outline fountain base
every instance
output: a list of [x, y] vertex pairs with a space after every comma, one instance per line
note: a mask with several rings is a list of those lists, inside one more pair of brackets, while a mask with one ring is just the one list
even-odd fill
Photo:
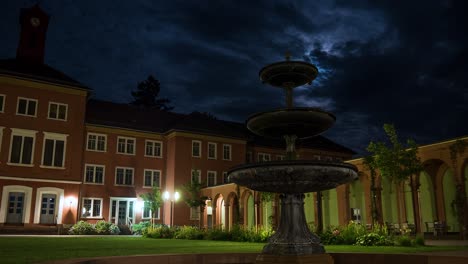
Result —
[[257, 256], [255, 264], [282, 264], [280, 263], [287, 264], [293, 264], [295, 263], [300, 264], [334, 264], [333, 258], [328, 254], [318, 254], [308, 255], [294, 256], [278, 255], [262, 254]]

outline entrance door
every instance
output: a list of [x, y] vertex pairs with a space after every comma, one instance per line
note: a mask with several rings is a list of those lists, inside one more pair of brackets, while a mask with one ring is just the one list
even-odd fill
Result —
[[44, 194], [42, 195], [41, 206], [40, 223], [43, 224], [55, 224], [55, 217], [56, 199], [56, 195], [54, 194]]
[[23, 219], [24, 197], [24, 193], [20, 192], [10, 192], [9, 195], [8, 212], [6, 220], [6, 223], [16, 224], [20, 224], [23, 223]]
[[119, 201], [118, 212], [118, 225], [126, 225], [127, 223], [126, 219], [127, 211], [127, 201]]

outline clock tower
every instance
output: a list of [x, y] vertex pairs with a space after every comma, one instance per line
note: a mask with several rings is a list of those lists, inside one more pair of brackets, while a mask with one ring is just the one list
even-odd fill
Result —
[[49, 17], [37, 4], [30, 8], [22, 8], [20, 12], [20, 18], [19, 20], [21, 28], [19, 43], [18, 45], [16, 58], [25, 62], [38, 63], [44, 63], [45, 40], [49, 21]]

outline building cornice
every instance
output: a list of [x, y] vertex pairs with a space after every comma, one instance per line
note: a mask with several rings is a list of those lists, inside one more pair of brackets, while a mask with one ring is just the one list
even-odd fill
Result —
[[32, 88], [40, 89], [76, 95], [87, 96], [89, 91], [85, 89], [78, 87], [71, 86], [48, 82], [40, 80], [32, 79], [21, 77], [8, 75], [6, 74], [0, 73], [0, 83]]
[[0, 179], [7, 180], [25, 181], [36, 182], [41, 182], [56, 183], [75, 184], [80, 184], [83, 182], [79, 181], [75, 181], [59, 180], [42, 179], [32, 178], [14, 177], [4, 176], [0, 176]]

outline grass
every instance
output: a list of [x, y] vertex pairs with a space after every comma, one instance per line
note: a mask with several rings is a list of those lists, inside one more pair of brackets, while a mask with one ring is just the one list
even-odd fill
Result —
[[[0, 237], [0, 256], [2, 264], [11, 263], [34, 263], [60, 259], [106, 256], [133, 255], [172, 253], [256, 253], [261, 251], [264, 245], [263, 243], [251, 243], [197, 240], [192, 240], [150, 239], [138, 237], [68, 237], [67, 236], [50, 238], [42, 237]], [[468, 247], [445, 246], [429, 247], [373, 247], [351, 246], [326, 246], [326, 251], [331, 253], [336, 252], [355, 252], [378, 253], [408, 253], [461, 250], [468, 250]]]

